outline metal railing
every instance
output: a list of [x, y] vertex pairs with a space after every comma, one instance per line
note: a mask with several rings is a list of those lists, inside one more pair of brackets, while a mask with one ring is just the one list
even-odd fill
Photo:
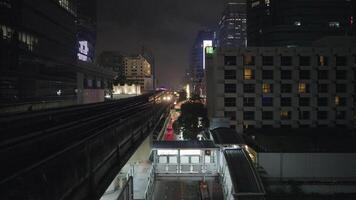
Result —
[[168, 164], [156, 163], [155, 168], [155, 172], [158, 174], [165, 174], [169, 173], [173, 174], [188, 173], [194, 173], [201, 174], [199, 173], [214, 174], [218, 172], [218, 171], [217, 167], [215, 163], [209, 164], [200, 163], [194, 164], [191, 163], [187, 164]]
[[127, 181], [123, 187], [117, 199], [118, 200], [133, 200], [133, 177], [131, 176], [130, 175]]
[[155, 170], [154, 166], [152, 166], [150, 171], [150, 175], [148, 179], [148, 183], [146, 188], [145, 191], [145, 200], [151, 200], [153, 196], [154, 191], [155, 175]]

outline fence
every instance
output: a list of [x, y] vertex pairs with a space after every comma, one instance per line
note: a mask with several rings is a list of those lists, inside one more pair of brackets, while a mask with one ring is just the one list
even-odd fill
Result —
[[133, 200], [133, 177], [131, 176], [130, 175], [127, 181], [122, 189], [121, 193], [120, 194], [117, 199], [118, 200]]

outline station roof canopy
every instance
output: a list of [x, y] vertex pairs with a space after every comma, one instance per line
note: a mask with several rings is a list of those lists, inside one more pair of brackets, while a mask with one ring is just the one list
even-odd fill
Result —
[[224, 127], [221, 127], [211, 130], [211, 134], [215, 143], [216, 144], [220, 145], [227, 144], [245, 144], [244, 138], [243, 138], [242, 134], [237, 133], [234, 129]]
[[214, 143], [213, 141], [205, 140], [206, 141], [191, 140], [189, 141], [154, 141], [152, 147], [153, 145], [153, 149], [200, 149], [219, 148]]

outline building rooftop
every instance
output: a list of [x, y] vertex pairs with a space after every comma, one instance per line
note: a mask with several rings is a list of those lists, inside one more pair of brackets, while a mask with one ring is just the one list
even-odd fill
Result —
[[311, 153], [315, 152], [334, 153], [341, 153], [356, 152], [356, 134], [350, 130], [345, 128], [332, 128], [328, 127], [326, 128], [299, 128], [295, 129], [285, 128], [266, 128], [247, 130], [246, 134], [250, 137], [246, 137], [247, 144], [258, 152], [287, 152], [304, 153], [306, 152]]
[[185, 149], [195, 149], [214, 148], [219, 148], [213, 143], [215, 142], [211, 141], [205, 140], [207, 141], [189, 140], [191, 141], [154, 141], [152, 147], [153, 145], [153, 149], [170, 149], [174, 148]]
[[350, 47], [348, 48], [355, 47], [356, 45], [356, 37], [352, 36], [327, 36], [313, 42], [313, 46], [316, 47], [345, 47]]
[[212, 138], [216, 145], [217, 144], [245, 144], [242, 134], [237, 133], [236, 130], [229, 128], [223, 127], [219, 127], [221, 128], [216, 128], [211, 131]]

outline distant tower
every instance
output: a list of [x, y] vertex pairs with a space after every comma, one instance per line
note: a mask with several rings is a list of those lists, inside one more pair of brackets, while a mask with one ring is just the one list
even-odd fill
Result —
[[232, 1], [228, 1], [225, 6], [225, 10], [223, 11], [223, 15], [219, 23], [216, 40], [217, 46], [222, 47], [227, 47], [234, 48], [243, 47], [247, 46], [247, 21], [246, 23], [247, 13], [246, 0], [236, 0]]
[[204, 51], [204, 47], [209, 46], [213, 46], [214, 33], [213, 31], [209, 29], [204, 29], [206, 30], [200, 30], [198, 33], [193, 46], [192, 49], [191, 53], [189, 69], [187, 73], [189, 81], [192, 87], [193, 92], [197, 94], [203, 95], [204, 91], [203, 81], [204, 77], [205, 63], [204, 58], [205, 60]]

